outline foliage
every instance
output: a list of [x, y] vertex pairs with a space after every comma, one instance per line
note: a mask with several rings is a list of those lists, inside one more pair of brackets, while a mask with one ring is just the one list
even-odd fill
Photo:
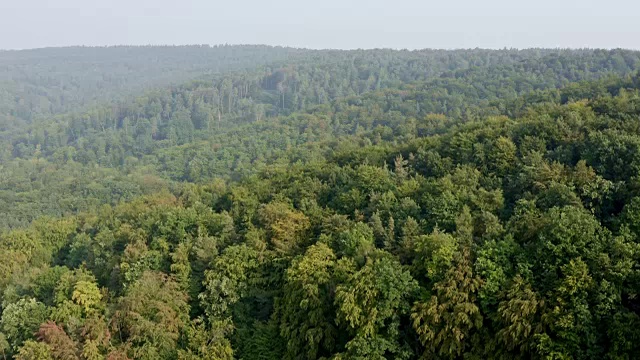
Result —
[[[57, 49], [0, 54], [0, 73], [20, 74], [21, 87], [0, 85], [0, 150], [0, 356], [17, 359], [495, 359], [633, 359], [640, 350], [640, 223], [639, 148], [640, 86], [638, 52], [620, 50], [581, 50], [317, 51], [278, 48], [225, 46], [217, 48], [159, 48]], [[80, 64], [104, 54], [124, 57], [111, 65], [98, 63], [98, 73], [113, 73], [101, 86]], [[162, 68], [168, 74], [154, 85], [198, 75], [198, 81], [140, 92]], [[179, 54], [138, 74], [141, 54]], [[77, 54], [78, 60], [45, 60], [41, 70], [23, 56]], [[54, 79], [78, 79], [66, 88], [56, 88]], [[215, 74], [202, 75], [213, 62], [219, 66]], [[141, 96], [129, 97], [122, 89], [128, 85]], [[93, 102], [100, 93], [106, 103]]]

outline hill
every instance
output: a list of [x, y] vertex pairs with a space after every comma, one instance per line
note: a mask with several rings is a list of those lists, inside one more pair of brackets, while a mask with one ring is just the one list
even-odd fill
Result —
[[[42, 215], [61, 216], [107, 203], [112, 204], [163, 188], [176, 189], [176, 182], [205, 182], [214, 178], [239, 179], [268, 164], [278, 161], [303, 161], [316, 155], [294, 150], [310, 144], [322, 153], [323, 142], [377, 128], [380, 139], [397, 141], [398, 128], [435, 114], [444, 114], [451, 121], [469, 121], [484, 115], [516, 115], [524, 97], [556, 101], [557, 93], [549, 92], [577, 81], [629, 75], [636, 69], [639, 53], [622, 50], [517, 50], [403, 51], [381, 50], [353, 51], [309, 51], [263, 47], [175, 48], [143, 48], [53, 49], [46, 51], [70, 54], [57, 60], [81, 74], [83, 66], [73, 67], [76, 52], [80, 64], [91, 63], [93, 52], [115, 55], [132, 53], [120, 60], [133, 70], [143, 65], [148, 57], [169, 54], [164, 62], [178, 66], [183, 61], [189, 64], [185, 69], [202, 67], [201, 62], [225, 60], [225, 55], [201, 61], [205, 53], [240, 54], [227, 60], [237, 69], [252, 61], [256, 63], [287, 54], [288, 59], [250, 70], [231, 71], [216, 75], [205, 75], [187, 84], [150, 90], [138, 97], [128, 98], [123, 93], [102, 104], [75, 111], [36, 117], [24, 123], [13, 118], [0, 134], [0, 197], [5, 204], [0, 209], [1, 227], [24, 225]], [[97, 94], [88, 81], [69, 91]], [[150, 79], [158, 67], [136, 75], [131, 79]], [[116, 87], [97, 92], [107, 100]]]
[[393, 51], [311, 52], [293, 61], [215, 75], [91, 108], [30, 121], [4, 133], [1, 187], [6, 231], [0, 235], [0, 300], [0, 351], [16, 359], [361, 359], [459, 359], [633, 358], [638, 351], [639, 324], [640, 188], [637, 183], [640, 166], [640, 80], [636, 52], [588, 50], [535, 50], [397, 52]]

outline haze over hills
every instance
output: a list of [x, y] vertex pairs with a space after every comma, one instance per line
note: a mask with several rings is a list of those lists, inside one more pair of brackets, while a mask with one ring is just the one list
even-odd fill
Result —
[[[513, 111], [502, 108], [510, 101], [517, 102], [517, 97], [564, 86], [570, 82], [631, 73], [638, 66], [638, 53], [624, 50], [437, 50], [407, 51], [379, 50], [341, 51], [315, 51], [255, 46], [223, 47], [126, 47], [49, 49], [13, 52], [6, 59], [5, 78], [23, 84], [21, 88], [5, 87], [5, 115], [0, 118], [0, 157], [4, 164], [4, 175], [0, 182], [0, 194], [7, 204], [3, 224], [22, 224], [41, 215], [64, 215], [102, 203], [113, 204], [175, 181], [206, 182], [214, 178], [240, 178], [267, 164], [292, 155], [291, 148], [372, 130], [378, 126], [390, 128], [390, 122], [404, 122], [407, 118], [420, 119], [429, 114], [445, 114], [454, 119], [474, 120], [480, 113], [516, 115]], [[386, 89], [405, 94], [359, 119], [357, 115], [339, 115], [356, 95], [376, 103], [376, 97], [389, 95]], [[309, 118], [285, 117], [294, 113], [307, 114], [319, 113], [325, 128], [301, 134]], [[198, 80], [162, 89], [159, 84], [170, 81], [171, 76]], [[136, 96], [126, 95], [145, 88], [153, 88]], [[24, 166], [35, 158], [39, 166]], [[154, 186], [140, 185], [149, 180]], [[220, 73], [226, 66], [232, 71]], [[121, 180], [127, 173], [129, 181]]]
[[251, 68], [280, 60], [284, 60], [303, 51], [294, 49], [263, 46], [127, 46], [51, 48], [0, 52], [0, 80], [4, 94], [0, 103], [3, 114], [7, 113], [24, 120], [78, 110], [92, 105], [103, 104], [133, 96], [148, 88], [179, 84], [204, 75]]
[[638, 174], [640, 170], [640, 52], [628, 50], [571, 49], [439, 50], [311, 50], [251, 45], [226, 46], [63, 48], [0, 52], [0, 310], [0, 354], [17, 359], [343, 359], [485, 358], [490, 359], [594, 358], [625, 359], [637, 354], [640, 321], [638, 304], [640, 239]]

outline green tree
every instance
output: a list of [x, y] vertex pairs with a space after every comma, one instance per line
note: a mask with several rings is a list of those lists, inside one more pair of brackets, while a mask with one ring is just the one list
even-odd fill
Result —
[[32, 340], [28, 340], [21, 346], [17, 354], [16, 359], [19, 360], [49, 360], [54, 359], [51, 351], [48, 345], [44, 343], [37, 342]]
[[483, 282], [473, 273], [469, 249], [464, 247], [456, 253], [454, 260], [447, 270], [442, 279], [433, 285], [433, 295], [422, 301], [418, 301], [413, 307], [411, 315], [414, 329], [418, 335], [425, 350], [423, 356], [440, 356], [444, 358], [456, 358], [469, 351], [476, 342], [475, 338], [483, 324], [483, 317], [477, 302], [477, 293]]
[[177, 345], [182, 329], [187, 325], [189, 309], [187, 296], [180, 288], [179, 284], [165, 274], [147, 271], [143, 273], [141, 278], [131, 285], [124, 296], [118, 302], [118, 306], [113, 317], [113, 328], [121, 338], [132, 346], [130, 352], [133, 357], [139, 359], [169, 358], [177, 356]]
[[317, 358], [331, 355], [336, 346], [337, 331], [334, 321], [336, 316], [333, 301], [332, 291], [335, 284], [333, 274], [336, 263], [336, 256], [328, 246], [322, 243], [310, 246], [304, 255], [294, 260], [286, 272], [283, 299], [281, 300], [279, 313], [280, 319], [280, 332], [287, 344], [286, 359], [293, 359]]
[[45, 305], [32, 298], [25, 298], [4, 307], [0, 323], [1, 328], [13, 350], [17, 351], [25, 341], [32, 339], [40, 326], [47, 318], [49, 314]]
[[379, 250], [367, 259], [365, 264], [359, 269], [347, 275], [345, 282], [338, 285], [336, 289], [335, 302], [337, 309], [337, 320], [339, 324], [347, 328], [352, 338], [345, 344], [346, 352], [340, 357], [359, 358], [384, 359], [388, 353], [397, 358], [409, 358], [412, 354], [411, 349], [402, 337], [401, 324], [405, 316], [409, 315], [411, 300], [417, 289], [417, 284], [408, 271], [402, 269], [401, 265], [386, 252]]

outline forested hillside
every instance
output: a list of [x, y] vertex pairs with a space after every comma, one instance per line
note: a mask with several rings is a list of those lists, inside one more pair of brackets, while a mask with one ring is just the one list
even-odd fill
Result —
[[532, 50], [390, 51], [290, 51], [289, 58], [232, 71], [206, 75], [184, 84], [147, 91], [134, 98], [118, 98], [75, 111], [54, 111], [2, 128], [0, 160], [0, 200], [3, 232], [0, 236], [0, 354], [11, 359], [633, 359], [640, 350], [640, 246], [640, 53], [623, 50]]
[[[443, 114], [451, 122], [472, 120], [487, 115], [516, 116], [525, 103], [544, 100], [561, 101], [552, 89], [562, 88], [575, 81], [628, 75], [636, 69], [640, 58], [637, 52], [625, 50], [527, 50], [394, 51], [388, 50], [354, 51], [290, 51], [289, 59], [255, 69], [207, 76], [184, 85], [151, 91], [129, 100], [116, 100], [83, 110], [37, 118], [22, 126], [11, 127], [0, 134], [0, 197], [7, 205], [0, 208], [0, 228], [21, 226], [42, 215], [60, 216], [156, 191], [160, 188], [175, 188], [174, 182], [205, 182], [214, 178], [239, 179], [271, 163], [305, 161], [323, 156], [326, 143], [345, 136], [376, 132], [371, 141], [404, 141], [401, 135], [426, 117]], [[250, 59], [252, 54], [272, 51], [274, 57], [285, 50], [279, 48], [224, 47], [212, 49], [186, 48], [183, 58], [200, 51], [222, 51], [242, 54]], [[115, 48], [116, 54], [128, 50], [148, 54], [180, 52], [172, 48]]]
[[91, 105], [101, 104], [135, 95], [146, 88], [181, 83], [203, 75], [252, 68], [279, 60], [285, 60], [305, 51], [296, 49], [261, 46], [206, 46], [167, 46], [163, 47], [141, 46], [47, 48], [19, 51], [0, 51], [0, 94], [1, 126], [11, 125], [16, 120], [29, 122], [41, 117], [81, 109]]

